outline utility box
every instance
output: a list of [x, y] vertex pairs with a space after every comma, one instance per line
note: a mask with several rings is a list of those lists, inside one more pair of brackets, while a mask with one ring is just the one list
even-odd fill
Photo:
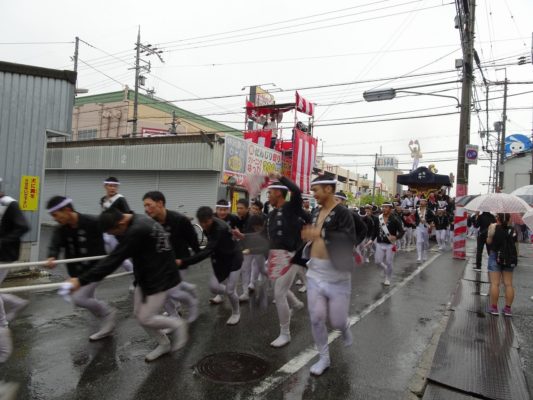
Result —
[[3, 179], [3, 192], [18, 201], [25, 216], [30, 223], [31, 231], [23, 238], [22, 261], [36, 261], [38, 253], [38, 244], [40, 233], [40, 219], [46, 199], [42, 199], [44, 176], [46, 143], [49, 137], [60, 136], [70, 137], [75, 91], [76, 73], [72, 71], [57, 70], [0, 61], [0, 175]]

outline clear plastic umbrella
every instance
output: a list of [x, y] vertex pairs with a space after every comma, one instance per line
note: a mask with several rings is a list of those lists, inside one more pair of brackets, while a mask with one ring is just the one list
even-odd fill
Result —
[[518, 213], [523, 214], [533, 209], [522, 199], [512, 194], [500, 193], [491, 193], [493, 194], [488, 194], [477, 197], [468, 203], [465, 208], [470, 211], [474, 211], [500, 213]]
[[533, 210], [529, 210], [531, 211], [526, 212], [522, 218], [524, 222], [529, 228], [529, 229], [533, 231]]
[[519, 188], [512, 192], [510, 193], [517, 196], [521, 198], [526, 201], [529, 205], [533, 205], [533, 185], [527, 185]]

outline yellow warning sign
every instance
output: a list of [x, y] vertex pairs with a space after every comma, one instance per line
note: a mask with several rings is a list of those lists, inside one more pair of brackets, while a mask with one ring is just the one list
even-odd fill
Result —
[[20, 202], [19, 200], [20, 209], [24, 211], [37, 211], [38, 207], [39, 199], [39, 176], [22, 176], [21, 180], [20, 193]]

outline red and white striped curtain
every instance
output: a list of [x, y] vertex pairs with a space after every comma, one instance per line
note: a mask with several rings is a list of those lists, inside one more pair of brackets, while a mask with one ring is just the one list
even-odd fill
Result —
[[310, 182], [316, 157], [317, 145], [318, 140], [315, 138], [295, 128], [292, 161], [292, 179], [300, 188], [303, 194], [310, 193]]

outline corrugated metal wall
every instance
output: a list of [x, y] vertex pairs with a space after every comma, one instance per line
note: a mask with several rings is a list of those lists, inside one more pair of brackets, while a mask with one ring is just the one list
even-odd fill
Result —
[[[3, 186], [5, 193], [19, 200], [21, 175], [41, 176], [41, 193], [40, 200], [42, 200], [45, 143], [48, 130], [70, 133], [73, 103], [74, 99], [74, 85], [66, 80], [8, 72], [0, 69], [0, 175], [4, 181]], [[39, 211], [26, 211], [25, 214], [31, 224], [32, 231], [24, 238], [33, 242], [38, 239], [39, 217]]]
[[[144, 213], [142, 198], [145, 193], [152, 190], [158, 190], [164, 193], [167, 200], [167, 208], [184, 213], [194, 218], [197, 208], [204, 205], [213, 207], [216, 202], [220, 176], [218, 172], [210, 171], [115, 171], [103, 170], [94, 171], [82, 170], [46, 170], [46, 185], [43, 195], [46, 201], [54, 195], [61, 195], [71, 197], [77, 210], [83, 213], [96, 214], [100, 213], [99, 200], [104, 195], [103, 180], [111, 175], [116, 177], [121, 181], [120, 191], [126, 198], [131, 208], [138, 213]], [[48, 222], [52, 220], [48, 215], [44, 220]]]
[[70, 169], [137, 170], [210, 170], [219, 171], [222, 165], [224, 144], [215, 143], [213, 149], [205, 143], [158, 143], [156, 144], [120, 145], [85, 147], [49, 148], [47, 154], [46, 169]]

